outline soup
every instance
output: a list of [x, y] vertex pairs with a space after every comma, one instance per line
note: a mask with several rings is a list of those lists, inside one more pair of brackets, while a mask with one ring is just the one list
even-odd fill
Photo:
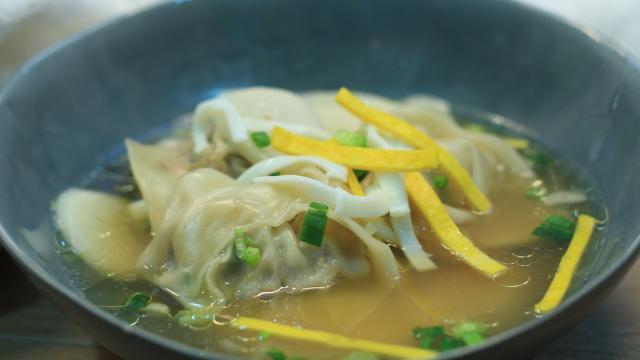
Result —
[[275, 88], [248, 88], [225, 92], [199, 105], [194, 112], [177, 121], [172, 132], [145, 144], [126, 139], [126, 155], [100, 167], [81, 188], [72, 188], [62, 193], [53, 208], [60, 231], [61, 252], [88, 299], [134, 325], [204, 350], [254, 358], [374, 359], [431, 358], [444, 351], [481, 344], [485, 339], [553, 309], [565, 295], [583, 250], [592, 235], [599, 210], [587, 197], [587, 187], [550, 154], [508, 128], [498, 127], [473, 113], [453, 115], [447, 103], [422, 95], [398, 102], [372, 95], [355, 96], [347, 90], [298, 94]]

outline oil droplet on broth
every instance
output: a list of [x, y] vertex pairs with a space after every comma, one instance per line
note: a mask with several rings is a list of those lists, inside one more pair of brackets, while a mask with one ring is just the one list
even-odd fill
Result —
[[513, 267], [509, 267], [507, 271], [503, 274], [494, 279], [497, 284], [503, 287], [511, 288], [515, 288], [525, 286], [531, 280], [531, 276], [527, 270], [519, 266], [515, 266]]
[[515, 257], [520, 258], [530, 258], [534, 255], [535, 251], [533, 248], [522, 246], [521, 246], [512, 250], [511, 254]]

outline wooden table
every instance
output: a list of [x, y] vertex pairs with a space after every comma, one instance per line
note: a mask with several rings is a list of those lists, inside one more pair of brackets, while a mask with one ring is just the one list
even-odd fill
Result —
[[[79, 328], [68, 320], [50, 303], [38, 294], [4, 251], [0, 250], [0, 283], [3, 289], [0, 298], [0, 359], [63, 359], [67, 360], [84, 359], [112, 360], [119, 358], [97, 344]], [[538, 360], [574, 359], [587, 360], [607, 360], [640, 359], [640, 280], [640, 262], [638, 262], [622, 283], [606, 301], [582, 323], [570, 332], [558, 340], [533, 359]]]

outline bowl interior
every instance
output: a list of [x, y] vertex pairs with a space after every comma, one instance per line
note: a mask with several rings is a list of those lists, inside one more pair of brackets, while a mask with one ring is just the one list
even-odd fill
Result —
[[591, 245], [580, 268], [587, 280], [575, 285], [573, 292], [593, 286], [638, 248], [640, 208], [639, 178], [640, 132], [640, 77], [637, 64], [618, 52], [602, 45], [598, 37], [516, 4], [499, 1], [367, 1], [254, 1], [197, 1], [162, 6], [68, 41], [41, 55], [15, 76], [0, 96], [0, 219], [7, 246], [36, 272], [47, 275], [49, 285], [79, 292], [64, 271], [53, 247], [50, 204], [60, 191], [81, 181], [108, 150], [117, 148], [125, 136], [140, 136], [163, 125], [222, 88], [259, 84], [294, 89], [335, 89], [341, 85], [394, 97], [418, 93], [432, 94], [456, 103], [502, 115], [533, 129], [544, 143], [581, 170], [608, 209], [607, 237]]

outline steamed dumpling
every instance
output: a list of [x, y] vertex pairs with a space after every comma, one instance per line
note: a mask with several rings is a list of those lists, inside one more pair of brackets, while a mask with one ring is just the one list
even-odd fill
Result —
[[270, 121], [300, 125], [319, 126], [319, 122], [317, 117], [303, 100], [297, 95], [287, 90], [277, 88], [265, 87], [251, 87], [248, 88], [224, 92], [222, 96], [231, 102], [235, 107], [242, 117], [260, 119]]
[[137, 260], [150, 240], [150, 236], [145, 222], [136, 221], [128, 212], [129, 201], [112, 195], [86, 190], [72, 188], [61, 194], [56, 205], [58, 225], [66, 240], [83, 259], [98, 271], [120, 275], [134, 271]]
[[[207, 303], [224, 303], [231, 296], [248, 297], [267, 291], [275, 291], [285, 286], [297, 291], [309, 287], [321, 287], [330, 285], [339, 273], [349, 277], [368, 273], [370, 269], [364, 248], [357, 243], [355, 251], [344, 251], [343, 246], [325, 236], [325, 246], [319, 248], [299, 241], [289, 222], [306, 209], [307, 203], [298, 197], [283, 191], [277, 191], [265, 184], [244, 184], [227, 186], [215, 170], [201, 169], [187, 175], [180, 180], [171, 198], [166, 215], [153, 240], [140, 258], [139, 265], [153, 281], [180, 294], [190, 301], [203, 301]], [[240, 267], [233, 252], [235, 228], [243, 229], [255, 242], [262, 252], [262, 259], [256, 268]], [[212, 187], [202, 186], [209, 182]]]
[[180, 177], [186, 173], [189, 169], [188, 152], [181, 151], [176, 147], [165, 147], [157, 145], [144, 145], [130, 139], [125, 140], [127, 150], [127, 154], [134, 177], [145, 201], [149, 212], [149, 217], [152, 229], [157, 229], [164, 214], [167, 202], [175, 185]]

